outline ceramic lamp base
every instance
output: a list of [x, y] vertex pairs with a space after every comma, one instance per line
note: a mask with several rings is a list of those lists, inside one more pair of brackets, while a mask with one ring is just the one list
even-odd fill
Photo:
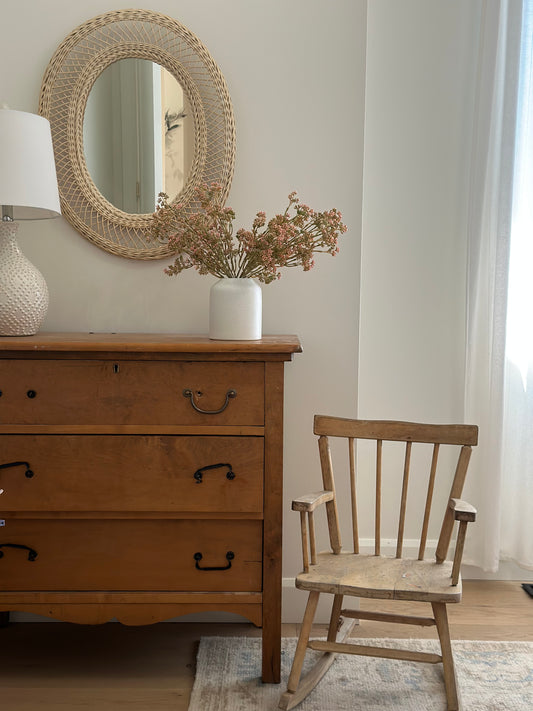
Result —
[[260, 286], [251, 278], [222, 278], [212, 286], [210, 292], [209, 338], [217, 340], [259, 340], [262, 336], [262, 292]]
[[46, 283], [42, 275], [21, 252], [18, 246], [16, 238], [18, 223], [9, 221], [1, 221], [0, 226], [0, 336], [17, 336], [34, 335], [39, 329], [46, 315], [49, 301], [49, 296]]

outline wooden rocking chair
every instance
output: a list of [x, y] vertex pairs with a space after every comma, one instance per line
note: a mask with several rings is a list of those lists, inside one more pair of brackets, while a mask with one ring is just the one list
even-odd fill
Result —
[[[404, 422], [351, 420], [317, 415], [314, 419], [314, 432], [318, 438], [324, 490], [298, 498], [292, 504], [292, 509], [300, 512], [304, 571], [296, 579], [296, 587], [310, 592], [286, 692], [281, 696], [279, 708], [290, 709], [300, 703], [315, 687], [339, 653], [345, 653], [433, 663], [442, 662], [448, 711], [457, 711], [459, 706], [446, 605], [461, 601], [460, 568], [467, 523], [476, 519], [476, 509], [460, 499], [473, 444], [477, 444], [477, 426], [416, 424]], [[442, 655], [348, 643], [347, 639], [356, 619], [380, 621], [425, 626], [436, 625]], [[375, 440], [375, 533], [373, 554], [366, 555], [359, 552], [359, 544], [356, 489], [356, 439]], [[345, 438], [348, 445], [354, 552], [342, 552], [330, 443], [330, 438]], [[413, 445], [428, 450], [429, 474], [423, 487], [420, 516], [421, 528], [417, 559], [402, 558], [404, 532], [411, 522], [406, 520], [408, 485], [414, 459]], [[442, 445], [458, 445], [458, 458], [453, 457], [451, 485], [436, 549], [436, 560], [424, 560], [434, 489], [441, 491], [441, 461], [437, 479], [437, 462]], [[343, 596], [392, 600], [420, 601], [432, 604], [433, 617], [424, 617], [342, 609]], [[381, 522], [382, 498], [393, 488], [401, 490], [395, 558], [381, 556]], [[397, 487], [386, 484], [382, 464], [386, 458], [384, 442], [404, 442], [403, 481], [396, 477]], [[334, 595], [327, 639], [310, 641], [310, 632], [321, 592]], [[331, 551], [316, 554], [314, 511], [321, 503], [326, 505]], [[301, 679], [302, 668], [307, 648], [324, 652], [309, 672]], [[459, 522], [453, 561], [446, 561], [455, 520]], [[337, 640], [342, 618], [350, 618], [351, 622], [343, 627]]]

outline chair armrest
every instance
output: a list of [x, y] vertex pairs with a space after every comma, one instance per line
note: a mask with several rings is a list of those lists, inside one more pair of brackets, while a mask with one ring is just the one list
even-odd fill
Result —
[[476, 508], [467, 502], [459, 499], [451, 498], [449, 502], [449, 506], [454, 512], [454, 518], [459, 521], [474, 522], [476, 519], [477, 512]]
[[315, 510], [317, 506], [327, 502], [333, 500], [335, 494], [331, 491], [320, 491], [304, 495], [292, 501], [292, 511], [311, 512]]

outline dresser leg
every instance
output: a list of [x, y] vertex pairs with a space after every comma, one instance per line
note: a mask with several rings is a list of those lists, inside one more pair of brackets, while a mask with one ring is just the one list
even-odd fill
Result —
[[264, 683], [279, 683], [281, 667], [281, 625], [282, 567], [283, 465], [283, 363], [265, 363], [265, 421], [270, 425], [265, 429], [264, 474], [263, 571], [263, 654], [262, 679]]
[[281, 649], [281, 625], [273, 624], [264, 620], [263, 626], [262, 639], [262, 679], [263, 683], [280, 683]]
[[10, 614], [9, 611], [4, 611], [0, 612], [0, 628], [3, 627], [7, 627], [9, 623]]

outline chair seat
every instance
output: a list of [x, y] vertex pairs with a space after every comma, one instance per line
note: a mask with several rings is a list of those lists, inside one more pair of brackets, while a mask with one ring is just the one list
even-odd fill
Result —
[[317, 564], [309, 566], [309, 572], [299, 574], [296, 579], [296, 587], [303, 590], [314, 591], [368, 598], [391, 599], [451, 603], [460, 601], [462, 592], [461, 580], [455, 587], [451, 585], [452, 562], [446, 561], [440, 565], [431, 560], [400, 559], [381, 556], [355, 554], [344, 551], [337, 555], [330, 552], [324, 552], [317, 555]]

